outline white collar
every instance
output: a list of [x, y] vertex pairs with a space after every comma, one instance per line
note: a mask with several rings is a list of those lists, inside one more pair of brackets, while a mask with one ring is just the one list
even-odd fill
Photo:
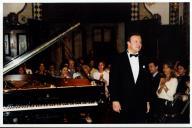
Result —
[[154, 78], [158, 73], [158, 71], [154, 73], [153, 76]]

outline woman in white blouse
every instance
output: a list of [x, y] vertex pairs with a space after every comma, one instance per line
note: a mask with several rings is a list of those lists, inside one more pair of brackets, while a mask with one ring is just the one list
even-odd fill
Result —
[[174, 95], [175, 95], [178, 83], [178, 81], [174, 73], [173, 66], [169, 61], [168, 63], [164, 63], [163, 66], [163, 75], [160, 80], [159, 86], [156, 93], [157, 93], [157, 94], [159, 101], [159, 113], [162, 114], [168, 114], [172, 113], [170, 109], [172, 109], [173, 105]]
[[105, 84], [105, 93], [106, 97], [109, 97], [109, 93], [108, 89], [109, 83], [109, 72], [105, 71], [105, 63], [102, 61], [100, 61], [98, 65], [98, 71], [94, 72], [93, 74], [93, 78], [97, 80], [103, 81]]

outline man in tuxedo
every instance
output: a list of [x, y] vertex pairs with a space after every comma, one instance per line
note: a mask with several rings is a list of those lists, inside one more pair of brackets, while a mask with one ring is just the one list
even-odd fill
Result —
[[144, 61], [145, 60], [139, 53], [142, 47], [142, 40], [140, 34], [136, 33], [132, 33], [128, 38], [127, 45], [127, 50], [122, 53], [116, 57], [114, 61], [112, 62], [110, 74], [110, 82], [111, 90], [110, 88], [111, 94], [112, 108], [114, 112], [119, 113], [120, 117], [120, 123], [144, 123], [145, 119], [145, 114], [149, 112], [150, 108], [150, 98], [151, 90], [150, 92], [151, 87], [151, 83], [148, 75], [145, 68]]

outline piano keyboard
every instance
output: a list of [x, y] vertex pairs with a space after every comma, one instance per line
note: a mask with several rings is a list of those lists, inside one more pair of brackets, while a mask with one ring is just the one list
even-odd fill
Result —
[[18, 111], [34, 110], [47, 109], [63, 108], [67, 108], [82, 107], [97, 106], [98, 106], [98, 103], [96, 102], [83, 102], [79, 103], [67, 104], [66, 103], [54, 104], [45, 104], [41, 105], [43, 104], [37, 105], [25, 105], [13, 106], [3, 107], [3, 112]]

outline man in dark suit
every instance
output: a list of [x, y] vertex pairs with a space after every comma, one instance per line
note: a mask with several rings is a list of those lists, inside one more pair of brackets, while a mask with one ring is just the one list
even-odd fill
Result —
[[160, 74], [158, 70], [159, 66], [158, 65], [158, 61], [154, 59], [152, 60], [150, 60], [148, 64], [148, 69], [151, 75], [152, 85], [152, 92], [151, 97], [152, 95], [151, 99], [152, 98], [150, 106], [151, 109], [150, 114], [151, 118], [151, 122], [157, 122], [158, 120], [159, 112], [158, 114], [159, 109], [156, 91], [157, 91], [160, 81], [161, 74]]
[[144, 123], [145, 119], [145, 113], [150, 111], [150, 106], [150, 94], [151, 84], [144, 65], [144, 59], [139, 53], [142, 47], [142, 41], [141, 36], [137, 33], [132, 33], [128, 38], [127, 45], [128, 49], [127, 50], [116, 57], [112, 64], [110, 74], [111, 98], [112, 104], [112, 108], [114, 112], [119, 113], [120, 117], [120, 123]]

